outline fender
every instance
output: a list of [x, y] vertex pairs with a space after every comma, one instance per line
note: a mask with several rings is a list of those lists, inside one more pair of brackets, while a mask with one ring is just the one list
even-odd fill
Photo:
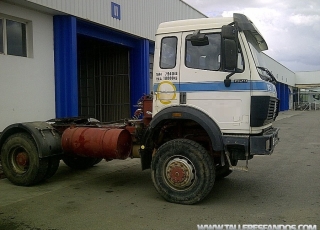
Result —
[[[162, 110], [153, 117], [148, 128], [145, 133], [142, 141], [142, 145], [140, 149], [141, 160], [142, 170], [149, 168], [152, 158], [152, 153], [153, 149], [152, 144], [152, 138], [154, 134], [155, 129], [165, 120], [178, 120], [187, 119], [192, 120], [196, 122], [203, 127], [208, 134], [211, 140], [212, 147], [215, 151], [219, 151], [223, 150], [222, 134], [217, 124], [206, 114], [204, 112], [192, 107], [184, 106], [174, 106], [166, 108]], [[174, 113], [182, 114], [179, 117], [173, 116]]]
[[0, 137], [0, 151], [2, 146], [8, 137], [13, 134], [21, 132], [25, 132], [30, 134], [34, 140], [36, 144], [38, 150], [39, 158], [50, 157], [48, 156], [58, 155], [62, 155], [61, 140], [61, 136], [49, 123], [45, 122], [27, 122], [23, 123], [19, 123], [13, 124], [4, 129]]

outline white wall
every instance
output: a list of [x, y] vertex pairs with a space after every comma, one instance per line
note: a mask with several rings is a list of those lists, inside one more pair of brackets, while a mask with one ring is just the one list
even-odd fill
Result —
[[32, 21], [33, 33], [33, 57], [29, 58], [0, 54], [0, 132], [7, 126], [13, 123], [17, 122], [45, 120], [55, 117], [55, 103], [54, 64], [53, 39], [53, 23], [52, 16], [19, 7], [6, 3], [0, 1], [0, 14], [4, 14]]
[[309, 84], [313, 85], [320, 84], [320, 71], [314, 71], [310, 72], [297, 72], [296, 75], [296, 84]]
[[267, 68], [270, 70], [277, 80], [278, 81], [287, 85], [291, 86], [295, 86], [296, 78], [295, 73], [284, 66], [267, 55], [263, 53], [263, 59], [265, 63]]
[[[193, 8], [181, 0], [145, 0], [143, 1], [127, 0], [50, 0], [16, 0], [16, 2], [26, 2], [39, 4], [39, 5], [68, 14], [103, 25], [135, 35], [146, 38], [150, 40], [155, 40], [156, 29], [161, 22], [181, 19], [196, 18], [202, 18], [206, 16]], [[121, 16], [121, 20], [112, 18], [111, 11], [111, 2], [114, 2], [120, 5]]]

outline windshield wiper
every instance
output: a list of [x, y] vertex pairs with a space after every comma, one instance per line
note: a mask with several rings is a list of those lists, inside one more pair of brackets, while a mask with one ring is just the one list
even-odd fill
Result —
[[265, 71], [270, 78], [270, 82], [273, 82], [271, 83], [276, 84], [278, 82], [276, 78], [274, 76], [267, 68], [259, 66], [257, 66], [257, 68], [262, 70]]

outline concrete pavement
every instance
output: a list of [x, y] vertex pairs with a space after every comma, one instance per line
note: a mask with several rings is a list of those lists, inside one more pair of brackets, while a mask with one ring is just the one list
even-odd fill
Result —
[[279, 112], [278, 117], [277, 116], [276, 121], [283, 120], [281, 119], [289, 118], [293, 116], [301, 114], [305, 112], [310, 112], [308, 111], [303, 111], [287, 110], [289, 111], [285, 111]]
[[12, 185], [7, 179], [0, 180], [0, 229], [18, 230], [31, 229], [49, 230], [90, 229], [149, 229], [175, 229], [180, 230], [197, 229], [197, 224], [316, 224], [320, 227], [320, 171], [319, 167], [320, 157], [320, 111], [289, 111], [280, 113], [274, 125], [280, 128], [280, 142], [271, 156], [255, 156], [249, 163], [249, 172], [234, 172], [226, 178], [215, 182], [214, 188], [205, 200], [195, 205], [180, 205], [169, 203], [163, 200], [153, 187], [150, 175], [150, 170], [141, 171], [139, 159], [129, 159], [124, 161], [116, 160], [109, 162], [103, 162], [92, 168], [85, 171], [78, 171], [72, 170], [62, 163], [57, 173], [51, 179], [44, 183], [33, 187], [20, 187]]

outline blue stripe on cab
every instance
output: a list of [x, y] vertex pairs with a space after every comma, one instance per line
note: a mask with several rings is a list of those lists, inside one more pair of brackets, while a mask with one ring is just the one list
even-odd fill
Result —
[[[221, 81], [217, 82], [219, 81], [215, 82], [197, 82], [183, 83], [173, 82], [178, 92], [179, 91], [187, 92], [202, 91], [247, 91], [251, 90], [258, 91], [265, 91], [276, 92], [276, 90], [275, 86], [270, 83], [262, 81], [254, 81], [243, 83], [231, 83], [230, 87], [225, 87], [224, 82]], [[154, 91], [158, 91], [157, 90], [159, 83], [155, 84], [154, 85]]]

